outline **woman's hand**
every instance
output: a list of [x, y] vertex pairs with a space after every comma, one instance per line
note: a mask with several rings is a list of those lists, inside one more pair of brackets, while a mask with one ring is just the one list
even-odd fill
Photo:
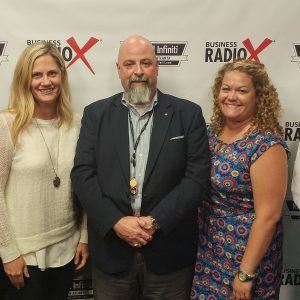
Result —
[[78, 270], [84, 267], [87, 261], [89, 254], [88, 244], [84, 243], [79, 243], [76, 250], [75, 258], [74, 262], [76, 267], [75, 266], [75, 270]]
[[7, 263], [3, 263], [4, 269], [6, 274], [9, 278], [12, 284], [18, 289], [24, 287], [24, 276], [28, 278], [29, 277], [29, 273], [24, 259], [21, 255], [19, 257], [12, 261]]
[[233, 282], [233, 299], [236, 300], [251, 300], [252, 298], [252, 293], [253, 281], [243, 282], [239, 280], [237, 274]]

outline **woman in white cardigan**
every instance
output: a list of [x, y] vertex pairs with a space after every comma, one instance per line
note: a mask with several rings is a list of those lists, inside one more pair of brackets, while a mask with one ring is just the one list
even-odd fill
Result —
[[84, 217], [78, 222], [78, 217], [80, 210], [73, 199], [71, 188], [70, 176], [80, 125], [79, 117], [73, 115], [70, 104], [70, 96], [68, 79], [64, 62], [57, 48], [50, 43], [40, 42], [28, 46], [21, 55], [16, 66], [12, 83], [10, 96], [9, 109], [0, 114], [0, 256], [2, 260], [5, 272], [9, 279], [8, 295], [10, 300], [27, 300], [46, 299], [51, 300], [66, 299], [73, 277], [74, 269], [80, 269], [85, 265], [88, 255], [86, 223]]

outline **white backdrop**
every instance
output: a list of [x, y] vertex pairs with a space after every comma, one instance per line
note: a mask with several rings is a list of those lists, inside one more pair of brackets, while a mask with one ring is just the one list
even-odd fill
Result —
[[[18, 57], [26, 45], [37, 40], [51, 40], [60, 48], [67, 64], [72, 63], [68, 68], [72, 91], [73, 106], [76, 112], [82, 113], [83, 107], [91, 102], [112, 95], [122, 89], [116, 72], [115, 63], [120, 42], [129, 35], [140, 34], [149, 38], [153, 43], [161, 63], [159, 74], [159, 88], [164, 92], [192, 100], [202, 106], [207, 122], [209, 122], [211, 106], [210, 88], [214, 75], [223, 62], [232, 60], [237, 54], [243, 57], [258, 59], [266, 65], [270, 76], [278, 90], [284, 111], [281, 122], [286, 131], [286, 139], [292, 153], [289, 163], [289, 173], [291, 178], [296, 149], [300, 138], [299, 100], [300, 74], [300, 1], [296, 0], [254, 0], [250, 1], [230, 0], [189, 0], [185, 1], [171, 0], [142, 2], [137, 0], [118, 1], [84, 0], [54, 0], [50, 1], [36, 0], [19, 1], [15, 0], [0, 0], [0, 109], [5, 108], [7, 104], [12, 73]], [[289, 187], [284, 210], [285, 234], [283, 283], [280, 299], [300, 299], [300, 242], [298, 238], [300, 234], [300, 214], [293, 204]], [[74, 281], [74, 291], [70, 299], [91, 299], [92, 295], [78, 296], [89, 289], [89, 281]], [[76, 59], [78, 52], [80, 57]]]

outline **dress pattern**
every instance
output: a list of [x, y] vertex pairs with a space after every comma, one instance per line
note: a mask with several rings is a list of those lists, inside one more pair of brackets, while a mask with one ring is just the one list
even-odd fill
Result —
[[[281, 144], [288, 151], [286, 144], [281, 138], [268, 131], [261, 132], [253, 131], [243, 138], [229, 144], [223, 143], [209, 128], [208, 132], [211, 155], [211, 202], [205, 202], [199, 213], [199, 225], [200, 233], [199, 237], [197, 259], [195, 267], [195, 272], [191, 294], [191, 299], [212, 300], [230, 299], [232, 294], [232, 283], [244, 253], [252, 224], [255, 219], [253, 192], [250, 177], [250, 167], [261, 155], [274, 145]], [[254, 299], [277, 299], [281, 283], [282, 261], [282, 219], [277, 225], [274, 235], [268, 250], [256, 271], [258, 275], [254, 281]]]

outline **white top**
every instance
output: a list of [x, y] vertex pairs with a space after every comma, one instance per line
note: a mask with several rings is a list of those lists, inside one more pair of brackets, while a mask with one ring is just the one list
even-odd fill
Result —
[[291, 189], [293, 196], [293, 200], [294, 202], [300, 210], [300, 145], [299, 145], [294, 165], [294, 169], [293, 173]]
[[[26, 262], [43, 268], [63, 265], [73, 258], [80, 237], [80, 242], [87, 242], [86, 220], [85, 218], [80, 231], [75, 222], [76, 212], [71, 191], [70, 171], [73, 165], [73, 160], [80, 127], [80, 117], [75, 117], [71, 128], [63, 125], [58, 129], [53, 120], [37, 120], [48, 146], [53, 161], [56, 169], [58, 149], [58, 136], [59, 138], [58, 175], [61, 180], [60, 187], [54, 188], [53, 181], [55, 176], [45, 143], [34, 120], [30, 124], [28, 128], [19, 135], [19, 143], [15, 148], [11, 140], [10, 129], [14, 116], [10, 113], [0, 113], [0, 228], [0, 255], [3, 262], [10, 262], [22, 254]], [[58, 258], [58, 254], [53, 254], [66, 245], [62, 257]]]
[[23, 257], [27, 265], [38, 266], [41, 270], [45, 270], [47, 268], [53, 268], [63, 266], [70, 262], [74, 257], [80, 236], [80, 232], [76, 230], [75, 234], [63, 241], [59, 242], [37, 251], [23, 255]]

